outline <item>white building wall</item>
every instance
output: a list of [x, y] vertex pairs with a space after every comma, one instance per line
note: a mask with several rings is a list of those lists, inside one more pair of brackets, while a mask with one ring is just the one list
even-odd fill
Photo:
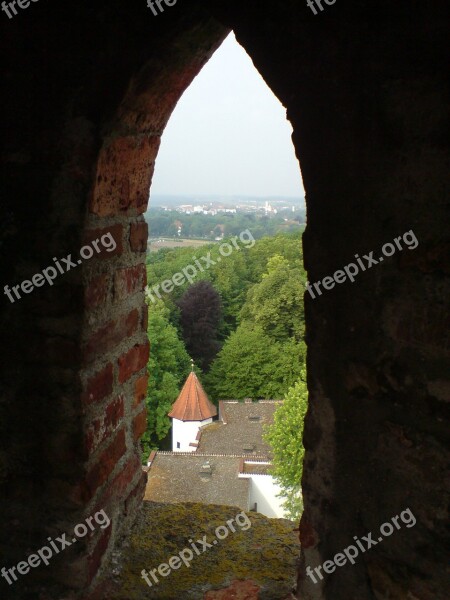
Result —
[[272, 476], [268, 475], [252, 475], [250, 477], [250, 507], [252, 510], [256, 502], [257, 506], [257, 512], [271, 518], [284, 518], [284, 511], [282, 507], [283, 500], [277, 497], [281, 490], [280, 486], [275, 482]]
[[[172, 452], [196, 452], [196, 446], [190, 446], [190, 443], [196, 442], [196, 438], [199, 428], [212, 422], [212, 418], [201, 421], [186, 421], [184, 422], [177, 419], [172, 419]], [[179, 443], [180, 447], [177, 447]]]

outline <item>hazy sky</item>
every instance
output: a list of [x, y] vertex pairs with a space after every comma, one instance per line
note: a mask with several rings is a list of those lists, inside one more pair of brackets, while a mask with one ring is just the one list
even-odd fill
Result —
[[183, 95], [174, 112], [163, 135], [151, 189], [152, 194], [183, 194], [254, 195], [265, 196], [270, 195], [303, 196], [303, 189], [299, 167], [291, 139], [292, 128], [286, 118], [286, 111], [259, 74], [243, 48], [236, 41], [231, 33]]

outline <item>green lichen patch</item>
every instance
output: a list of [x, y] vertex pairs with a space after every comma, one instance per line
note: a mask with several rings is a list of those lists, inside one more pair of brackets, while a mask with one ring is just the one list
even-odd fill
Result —
[[[298, 536], [294, 531], [294, 526], [290, 521], [267, 518], [257, 513], [243, 513], [235, 507], [189, 503], [181, 504], [164, 504], [145, 502], [126, 545], [114, 559], [119, 566], [116, 571], [117, 591], [110, 595], [111, 600], [135, 600], [148, 599], [171, 600], [202, 600], [207, 590], [227, 588], [234, 580], [251, 580], [260, 586], [259, 596], [260, 600], [280, 600], [286, 597], [295, 585], [299, 548]], [[151, 588], [140, 575], [144, 568], [149, 574], [163, 563], [167, 564], [172, 556], [179, 556], [184, 549], [192, 551], [193, 559], [189, 560], [189, 552], [184, 553], [189, 566], [183, 564], [163, 577], [159, 572], [155, 573], [158, 583], [150, 576]], [[218, 534], [226, 539], [219, 540], [216, 534], [216, 527], [222, 527]], [[212, 544], [211, 548], [203, 546], [203, 541]], [[231, 532], [230, 519], [236, 532]], [[234, 519], [240, 514], [238, 522]]]

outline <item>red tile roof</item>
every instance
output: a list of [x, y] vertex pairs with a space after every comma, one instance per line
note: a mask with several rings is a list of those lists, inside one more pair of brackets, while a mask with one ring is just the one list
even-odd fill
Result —
[[209, 400], [202, 386], [195, 373], [191, 372], [185, 383], [179, 396], [175, 403], [173, 404], [172, 409], [168, 416], [183, 421], [202, 421], [213, 417], [217, 415], [217, 409]]

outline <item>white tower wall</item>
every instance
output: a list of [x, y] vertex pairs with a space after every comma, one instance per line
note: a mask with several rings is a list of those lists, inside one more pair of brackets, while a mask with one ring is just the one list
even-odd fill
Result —
[[190, 446], [190, 444], [195, 442], [199, 428], [210, 423], [214, 420], [211, 418], [201, 421], [183, 421], [173, 418], [172, 421], [172, 452], [196, 452], [196, 446]]

